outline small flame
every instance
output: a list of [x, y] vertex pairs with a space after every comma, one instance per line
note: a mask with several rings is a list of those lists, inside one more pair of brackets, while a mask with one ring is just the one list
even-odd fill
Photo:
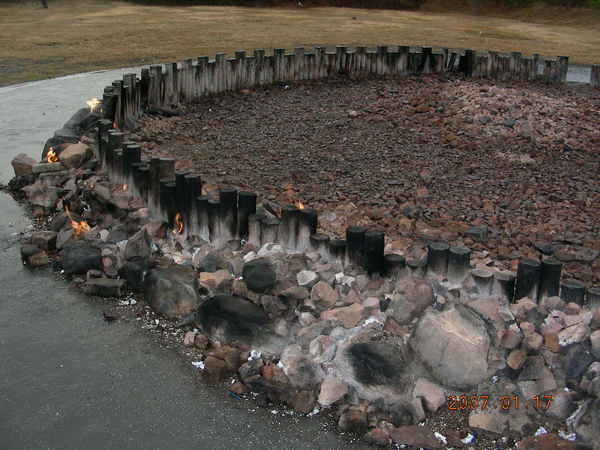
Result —
[[118, 128], [116, 122], [113, 122], [112, 127], [113, 129], [117, 129]]
[[64, 209], [71, 223], [71, 225], [73, 229], [76, 236], [78, 236], [83, 233], [87, 232], [91, 230], [91, 228], [86, 221], [84, 221], [78, 222], [73, 219], [70, 213], [69, 208], [65, 205]]
[[101, 103], [97, 98], [93, 98], [87, 101], [86, 102], [90, 109], [90, 112], [95, 112], [95, 111], [100, 104]]
[[128, 187], [128, 184], [123, 184], [122, 189], [123, 191], [127, 191]]
[[295, 205], [298, 209], [302, 210], [305, 209], [305, 205], [300, 201], [296, 201]]
[[54, 163], [59, 161], [58, 155], [54, 152], [53, 147], [49, 147], [49, 150], [47, 154], [47, 162], [50, 163]]
[[184, 229], [184, 225], [183, 220], [181, 214], [177, 212], [174, 219], [175, 225], [175, 229], [172, 231], [176, 234], [180, 234], [183, 233]]

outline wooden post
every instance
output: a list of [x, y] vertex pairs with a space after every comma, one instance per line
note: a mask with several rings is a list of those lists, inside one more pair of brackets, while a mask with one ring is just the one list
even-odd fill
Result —
[[248, 87], [248, 81], [246, 63], [246, 50], [239, 50], [235, 52], [235, 56], [237, 60], [237, 70], [238, 88], [242, 89]]
[[475, 56], [475, 63], [473, 77], [476, 78], [484, 79], [488, 77], [489, 55], [486, 53], [478, 52]]
[[377, 56], [376, 57], [376, 75], [382, 75], [386, 74], [387, 70], [386, 62], [387, 54], [387, 46], [377, 46], [376, 51]]
[[325, 51], [326, 51], [325, 47], [319, 45], [315, 45], [314, 48], [315, 57], [316, 71], [316, 78], [322, 78], [326, 77]]
[[265, 49], [254, 49], [255, 67], [255, 85], [260, 86], [264, 85], [264, 67]]
[[208, 68], [209, 56], [201, 56], [197, 58], [197, 74], [198, 92], [199, 96], [206, 96], [208, 93], [208, 87], [209, 83], [208, 76]]
[[253, 87], [257, 85], [256, 78], [256, 58], [253, 56], [246, 56], [245, 60], [246, 72], [246, 79], [248, 80], [247, 85], [249, 87]]
[[399, 46], [399, 53], [397, 73], [401, 75], [407, 75], [409, 72], [409, 59], [410, 47], [406, 46]]
[[366, 51], [367, 51], [366, 47], [362, 46], [357, 46], [356, 49], [355, 57], [356, 61], [356, 72], [361, 74], [365, 72], [366, 64]]
[[463, 73], [467, 77], [472, 77], [473, 73], [473, 69], [475, 60], [475, 51], [468, 49], [465, 50], [465, 54], [460, 57], [459, 62], [459, 71]]
[[225, 62], [226, 56], [224, 52], [219, 52], [215, 54], [215, 61], [214, 78], [215, 82], [214, 91], [216, 93], [222, 93], [225, 89]]
[[303, 47], [297, 47], [294, 49], [295, 61], [294, 76], [294, 80], [303, 80], [304, 70], [304, 55], [305, 51]]
[[338, 74], [345, 73], [346, 71], [345, 65], [346, 61], [346, 52], [347, 48], [346, 47], [342, 45], [338, 45], [337, 47], [336, 45], [336, 73]]
[[560, 67], [560, 83], [566, 83], [568, 70], [569, 66], [569, 57], [567, 56], [558, 56], [558, 63]]
[[520, 80], [521, 59], [522, 55], [520, 52], [513, 51], [510, 55], [510, 68], [511, 80]]

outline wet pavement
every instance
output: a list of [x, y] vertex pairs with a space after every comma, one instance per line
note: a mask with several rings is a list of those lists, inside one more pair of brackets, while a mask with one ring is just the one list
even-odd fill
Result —
[[[21, 265], [17, 232], [27, 229], [30, 223], [20, 206], [4, 193], [0, 193], [0, 449], [251, 449], [337, 449], [366, 448], [339, 436], [323, 419], [283, 415], [280, 409], [258, 409], [252, 401], [232, 399], [223, 388], [203, 385], [192, 368], [173, 351], [162, 347], [135, 324], [126, 322], [107, 323], [101, 319], [104, 306], [83, 295], [48, 269], [31, 271]], [[104, 86], [121, 76], [124, 70], [78, 75], [0, 88], [0, 182], [7, 183], [13, 174], [10, 162], [14, 155], [23, 152], [38, 159], [45, 140], [91, 97], [99, 96]]]

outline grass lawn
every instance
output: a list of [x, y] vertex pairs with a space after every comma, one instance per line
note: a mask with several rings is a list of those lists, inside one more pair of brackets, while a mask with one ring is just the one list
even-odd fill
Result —
[[0, 86], [14, 83], [94, 70], [173, 61], [204, 55], [212, 55], [217, 51], [232, 52], [239, 49], [267, 48], [317, 44], [407, 44], [495, 50], [570, 56], [574, 63], [600, 63], [600, 10], [538, 8], [478, 17], [434, 8], [417, 11], [396, 11], [335, 8], [248, 8], [199, 6], [195, 7], [168, 7], [146, 6], [115, 1], [87, 0], [49, 0], [49, 9], [42, 9], [39, 1], [0, 5]]

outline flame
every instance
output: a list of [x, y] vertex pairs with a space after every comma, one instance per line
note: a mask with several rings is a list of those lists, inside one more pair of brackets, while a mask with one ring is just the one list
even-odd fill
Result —
[[301, 210], [305, 209], [305, 205], [300, 201], [296, 201], [295, 204], [296, 207]]
[[112, 125], [113, 129], [117, 129], [118, 128], [116, 122], [112, 122], [114, 123]]
[[180, 234], [183, 233], [184, 229], [184, 225], [183, 220], [181, 214], [177, 212], [174, 219], [175, 225], [175, 229], [172, 231], [176, 234]]
[[89, 99], [91, 100], [86, 101], [86, 103], [89, 107], [90, 108], [90, 112], [95, 112], [96, 108], [100, 105], [101, 102], [96, 98]]
[[71, 224], [72, 227], [76, 236], [89, 231], [91, 230], [91, 228], [86, 221], [84, 221], [78, 222], [73, 219], [70, 213], [69, 208], [65, 205], [64, 210], [65, 208], [65, 212], [70, 220]]
[[128, 184], [123, 184], [122, 189], [123, 191], [127, 191], [128, 187]]
[[54, 152], [53, 147], [49, 147], [49, 151], [47, 153], [47, 162], [50, 163], [54, 163], [59, 161], [58, 155]]

